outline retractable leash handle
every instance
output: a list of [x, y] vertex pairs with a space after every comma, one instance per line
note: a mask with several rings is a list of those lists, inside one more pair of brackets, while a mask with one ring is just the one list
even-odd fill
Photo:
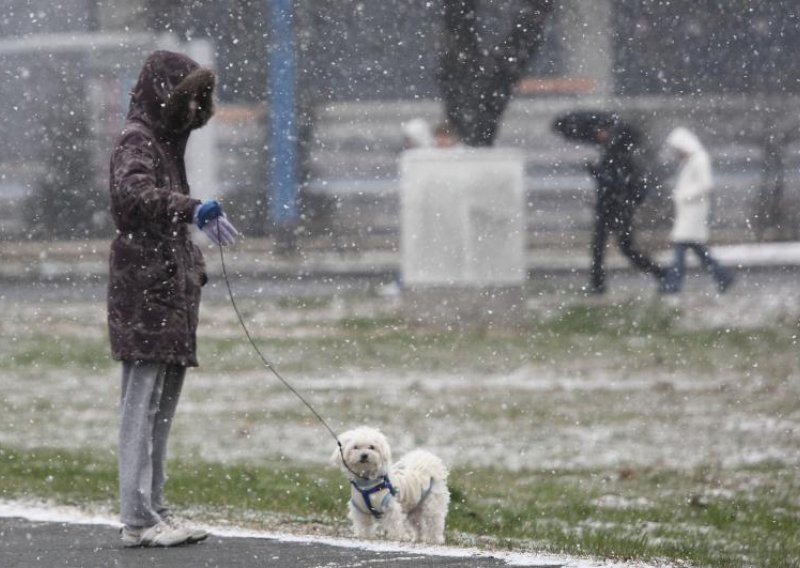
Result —
[[[355, 476], [361, 479], [368, 479], [354, 471], [347, 465], [345, 458], [342, 444], [334, 430], [329, 425], [307, 400], [280, 374], [275, 367], [263, 354], [250, 333], [246, 325], [239, 309], [236, 303], [228, 275], [225, 262], [222, 241], [218, 238], [218, 245], [223, 276], [231, 303], [240, 325], [252, 347], [266, 368], [271, 371], [276, 378], [306, 406], [331, 435], [336, 442], [342, 459], [342, 463], [347, 470]], [[221, 236], [219, 226], [217, 224], [217, 231], [218, 237]]]

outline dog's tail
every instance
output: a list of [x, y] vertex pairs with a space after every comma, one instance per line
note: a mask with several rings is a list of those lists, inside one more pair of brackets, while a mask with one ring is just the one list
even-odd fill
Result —
[[410, 470], [425, 471], [427, 475], [435, 479], [443, 482], [447, 480], [449, 473], [446, 466], [440, 457], [424, 449], [417, 449], [410, 452], [395, 464], [395, 468], [402, 470]]

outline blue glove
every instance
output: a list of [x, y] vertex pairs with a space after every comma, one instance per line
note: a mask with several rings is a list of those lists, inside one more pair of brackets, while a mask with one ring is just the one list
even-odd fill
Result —
[[194, 220], [198, 227], [198, 228], [203, 229], [208, 222], [223, 215], [222, 207], [217, 200], [207, 200], [197, 207], [194, 212]]
[[230, 245], [234, 244], [239, 234], [223, 213], [221, 205], [215, 200], [209, 200], [196, 207], [194, 214], [194, 220], [197, 225], [207, 236], [211, 241], [218, 245]]

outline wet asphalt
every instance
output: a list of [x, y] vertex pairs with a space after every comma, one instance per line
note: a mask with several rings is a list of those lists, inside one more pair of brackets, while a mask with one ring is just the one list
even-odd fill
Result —
[[[71, 524], [47, 522], [34, 522], [18, 518], [0, 518], [0, 568], [113, 568], [240, 568], [249, 567], [292, 568], [354, 568], [369, 567], [392, 568], [433, 567], [456, 568], [488, 568], [508, 566], [504, 560], [484, 557], [460, 558], [426, 555], [409, 552], [370, 551], [317, 543], [285, 542], [273, 539], [212, 536], [202, 543], [171, 548], [125, 548], [120, 543], [118, 529], [109, 526]], [[559, 564], [543, 563], [539, 567], [556, 568]]]

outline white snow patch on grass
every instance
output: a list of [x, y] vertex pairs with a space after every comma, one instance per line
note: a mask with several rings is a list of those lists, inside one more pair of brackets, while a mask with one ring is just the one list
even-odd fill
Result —
[[[729, 467], [773, 459], [800, 464], [796, 449], [800, 432], [800, 412], [778, 407], [798, 396], [798, 386], [793, 380], [766, 386], [762, 380], [737, 380], [731, 377], [645, 373], [628, 376], [601, 371], [575, 377], [528, 366], [506, 375], [345, 372], [336, 375], [291, 377], [292, 384], [312, 403], [337, 432], [365, 422], [379, 427], [388, 435], [398, 455], [422, 445], [441, 455], [452, 466], [495, 466], [515, 471], [528, 468], [598, 468], [656, 465], [681, 469], [714, 462]], [[265, 372], [243, 372], [225, 376], [193, 370], [189, 372], [171, 437], [171, 457], [222, 462], [258, 462], [281, 458], [308, 463], [325, 464], [334, 443], [325, 430], [290, 392]], [[49, 368], [33, 376], [0, 372], [0, 444], [15, 448], [56, 447], [110, 451], [117, 445], [119, 374], [115, 368], [85, 374]]]

